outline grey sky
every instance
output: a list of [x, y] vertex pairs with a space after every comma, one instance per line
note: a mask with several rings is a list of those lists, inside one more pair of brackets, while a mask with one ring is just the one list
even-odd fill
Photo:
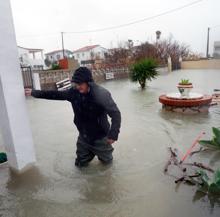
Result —
[[[133, 1], [123, 0], [110, 0], [112, 1], [99, 0], [11, 0], [18, 45], [26, 47], [43, 48], [46, 52], [61, 48], [61, 37], [59, 32], [81, 31], [106, 27], [123, 24], [158, 14], [174, 8], [181, 6], [196, 0], [155, 0], [151, 1], [147, 0], [137, 0]], [[220, 25], [220, 0], [203, 0], [203, 1], [190, 7], [184, 9], [146, 22], [118, 29], [103, 32], [80, 34], [65, 34], [65, 48], [72, 50], [91, 44], [99, 44], [108, 48], [117, 46], [118, 42], [129, 39], [133, 39], [136, 44], [142, 41], [155, 41], [155, 30], [161, 30], [163, 39], [172, 34], [174, 38], [181, 42], [189, 44], [194, 51], [205, 53], [206, 48], [207, 26], [213, 26]], [[212, 51], [213, 41], [220, 40], [220, 27], [211, 29], [210, 36], [210, 48]]]

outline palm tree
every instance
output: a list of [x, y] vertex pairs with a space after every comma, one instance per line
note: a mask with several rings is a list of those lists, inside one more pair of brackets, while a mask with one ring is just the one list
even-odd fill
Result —
[[154, 59], [148, 58], [150, 59], [143, 59], [139, 61], [138, 61], [131, 66], [131, 74], [130, 76], [132, 81], [135, 82], [139, 82], [140, 85], [142, 89], [144, 89], [146, 85], [146, 80], [152, 81], [150, 80], [155, 79], [158, 74], [156, 69], [157, 65], [156, 61]]

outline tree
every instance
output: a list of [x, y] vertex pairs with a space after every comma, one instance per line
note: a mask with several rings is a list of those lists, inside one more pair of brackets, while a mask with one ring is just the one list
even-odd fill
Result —
[[105, 56], [105, 60], [107, 64], [113, 64], [117, 65], [118, 64], [122, 65], [126, 65], [128, 64], [129, 50], [125, 48], [121, 47], [117, 48], [115, 48], [110, 50]]
[[157, 66], [157, 62], [153, 59], [149, 58], [147, 59], [143, 59], [138, 61], [131, 66], [131, 80], [134, 82], [139, 82], [140, 85], [142, 89], [144, 89], [146, 85], [146, 80], [152, 81], [150, 80], [155, 79], [158, 74], [156, 68]]
[[133, 59], [134, 61], [138, 61], [143, 59], [150, 58], [157, 59], [157, 51], [154, 45], [149, 43], [150, 42], [144, 42], [146, 43], [142, 43], [139, 45], [134, 47], [133, 50]]
[[[152, 58], [157, 61], [158, 65], [167, 65], [169, 55], [171, 57], [173, 69], [179, 69], [179, 58], [185, 59], [190, 57], [191, 52], [189, 46], [183, 43], [180, 43], [174, 39], [170, 36], [169, 38], [161, 40], [158, 39], [155, 43], [151, 43], [147, 41], [135, 46], [134, 45], [133, 40], [129, 39], [128, 41], [122, 42], [118, 44], [118, 48], [110, 49], [108, 53], [105, 56], [105, 63], [107, 64], [128, 66], [140, 60], [148, 58]], [[158, 36], [160, 33], [160, 31], [157, 31]]]
[[44, 61], [45, 65], [48, 67], [50, 67], [52, 63], [47, 57]]
[[131, 64], [133, 61], [133, 40], [129, 39], [128, 41], [124, 42], [119, 42], [117, 48], [113, 48], [109, 50], [109, 52], [105, 54], [105, 60], [106, 64], [110, 64], [117, 65], [127, 66]]
[[154, 48], [155, 47], [157, 52], [156, 57], [157, 55], [157, 60], [162, 64], [166, 64], [169, 56], [171, 57], [173, 67], [175, 69], [179, 68], [176, 66], [179, 64], [179, 60], [180, 56], [183, 60], [189, 56], [190, 52], [189, 46], [185, 44], [182, 43], [182, 44], [172, 38], [172, 36], [171, 36], [167, 39], [166, 39], [159, 41], [154, 44]]

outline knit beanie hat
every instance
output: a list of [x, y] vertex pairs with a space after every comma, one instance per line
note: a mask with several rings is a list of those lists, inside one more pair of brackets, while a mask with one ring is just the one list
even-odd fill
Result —
[[93, 80], [93, 79], [91, 71], [86, 67], [79, 67], [78, 70], [77, 68], [73, 74], [72, 78], [72, 82], [79, 84], [82, 83], [87, 82], [85, 83], [92, 82]]

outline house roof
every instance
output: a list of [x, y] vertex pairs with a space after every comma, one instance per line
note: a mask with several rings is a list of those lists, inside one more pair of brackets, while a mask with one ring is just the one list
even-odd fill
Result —
[[[64, 51], [61, 49], [59, 50], [55, 50], [47, 53], [44, 55], [49, 55], [53, 54]], [[67, 51], [72, 53], [73, 52], [67, 49], [63, 50], [66, 51]]]
[[86, 46], [81, 48], [74, 51], [72, 52], [75, 53], [80, 52], [84, 52], [89, 51], [95, 48], [101, 46], [99, 45], [89, 45], [91, 46]]
[[18, 46], [18, 48], [21, 48], [29, 51], [30, 52], [37, 52], [40, 51], [38, 52], [43, 51], [43, 49], [29, 48]]

